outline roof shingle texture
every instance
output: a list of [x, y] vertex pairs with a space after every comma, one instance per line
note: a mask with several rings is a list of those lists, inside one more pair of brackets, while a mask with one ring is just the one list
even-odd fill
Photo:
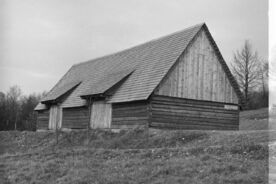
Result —
[[75, 87], [81, 83], [79, 82], [75, 81], [73, 82], [67, 83], [59, 87], [56, 87], [55, 90], [51, 90], [47, 95], [47, 96], [42, 99], [42, 102], [47, 101], [55, 100], [62, 96], [63, 95], [67, 92]]
[[[110, 83], [107, 85], [103, 83], [103, 89], [98, 89], [101, 81], [113, 74], [123, 73], [126, 71], [133, 71], [127, 79], [117, 90], [109, 100], [110, 103], [123, 102], [141, 100], [146, 100], [163, 78], [190, 42], [202, 27], [205, 24], [200, 24], [181, 31], [148, 42], [117, 53], [94, 59], [93, 60], [77, 64], [71, 67], [71, 68], [54, 87], [49, 93], [59, 93], [55, 91], [61, 90], [61, 87], [70, 83], [76, 83], [81, 81], [81, 83], [65, 100], [61, 105], [63, 107], [73, 107], [85, 105], [85, 100], [81, 99], [80, 96], [85, 95], [90, 91], [95, 92], [101, 91], [109, 87], [108, 85], [114, 84], [114, 81], [106, 80]], [[36, 108], [36, 110], [44, 109], [45, 105], [39, 104]], [[47, 94], [45, 98], [49, 98]]]

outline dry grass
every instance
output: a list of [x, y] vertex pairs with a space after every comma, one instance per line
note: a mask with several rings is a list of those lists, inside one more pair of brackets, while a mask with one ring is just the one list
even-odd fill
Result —
[[85, 132], [73, 132], [61, 133], [59, 136], [59, 144], [57, 145], [55, 141], [55, 134], [50, 132], [0, 132], [0, 144], [1, 148], [0, 159], [0, 183], [121, 183], [196, 183], [200, 184], [211, 183], [268, 183], [268, 131], [196, 131], [172, 130], [168, 131], [164, 130], [141, 130], [123, 131], [116, 133], [108, 131], [95, 130], [90, 132], [88, 140]]

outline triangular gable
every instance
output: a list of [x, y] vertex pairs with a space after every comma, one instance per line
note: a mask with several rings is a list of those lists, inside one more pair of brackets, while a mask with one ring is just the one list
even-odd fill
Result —
[[218, 47], [209, 30], [205, 23], [203, 27], [206, 31], [207, 35], [213, 46], [215, 50], [221, 64], [230, 82], [230, 83], [235, 91], [235, 92], [237, 95], [238, 96], [240, 105], [243, 105], [244, 103], [244, 99], [239, 87], [239, 86], [235, 78], [232, 74], [223, 57]]
[[[233, 91], [236, 95], [233, 96], [236, 100], [238, 96], [239, 101], [241, 101], [242, 97], [239, 89], [237, 83], [231, 73], [227, 65], [223, 59], [205, 23], [202, 27], [194, 37], [188, 46], [184, 49], [182, 53], [176, 61], [168, 71], [154, 91], [158, 94], [186, 98], [193, 98], [200, 99], [207, 98], [204, 100], [213, 100], [206, 96], [203, 97], [202, 89], [203, 84], [197, 84], [203, 81], [202, 77], [209, 78], [204, 76], [209, 74], [205, 72], [203, 77], [203, 73], [199, 75], [201, 79], [199, 80], [196, 78], [190, 78], [193, 76], [198, 74], [195, 73], [202, 71], [202, 69], [210, 67], [208, 64], [208, 62], [198, 61], [198, 53], [205, 58], [206, 50], [208, 53], [208, 47], [212, 47], [217, 57], [217, 59], [210, 59], [214, 62], [218, 62], [218, 63], [225, 74], [224, 78], [226, 77], [228, 80], [226, 85], [232, 86]], [[198, 41], [202, 40], [202, 37], [198, 38], [199, 35], [203, 35], [201, 34], [204, 33], [209, 42], [210, 46], [205, 46], [207, 47], [202, 49], [203, 45]], [[223, 100], [224, 97], [222, 93], [221, 95], [214, 98], [219, 98], [214, 100]], [[205, 67], [203, 66], [194, 72], [195, 68], [199, 67], [199, 63], [201, 65], [205, 64]], [[186, 52], [193, 52], [194, 58], [190, 58], [191, 56]], [[183, 59], [184, 55], [186, 58], [186, 62], [184, 63]], [[204, 90], [204, 93], [209, 90], [208, 87]], [[187, 63], [187, 59], [194, 61], [189, 61], [190, 64]], [[221, 82], [224, 79], [220, 79], [216, 79]], [[216, 75], [222, 76], [221, 72]], [[231, 93], [226, 95], [232, 96], [232, 90]], [[195, 41], [197, 42], [197, 45], [194, 45]], [[191, 51], [190, 44], [193, 48]], [[216, 87], [216, 92], [219, 92], [217, 88]], [[183, 81], [180, 83], [176, 82], [178, 81]], [[179, 66], [181, 61], [183, 63]], [[213, 64], [210, 69], [212, 70]], [[220, 70], [218, 68], [214, 70]], [[231, 97], [230, 101], [232, 101], [232, 97]], [[204, 54], [200, 52], [204, 52]], [[226, 89], [229, 90], [230, 88]], [[211, 55], [211, 53], [208, 54]], [[175, 67], [178, 66], [178, 68]]]

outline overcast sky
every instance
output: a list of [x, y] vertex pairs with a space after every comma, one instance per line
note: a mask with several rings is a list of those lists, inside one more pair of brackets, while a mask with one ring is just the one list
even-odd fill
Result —
[[270, 0], [269, 3], [269, 59], [270, 63], [269, 67], [270, 71], [269, 86], [269, 103], [270, 107], [274, 104], [276, 104], [276, 33], [276, 1], [274, 0]]
[[233, 51], [241, 48], [245, 39], [249, 39], [261, 57], [267, 58], [268, 48], [268, 2], [264, 0], [181, 0], [174, 1], [164, 0], [118, 0], [114, 1], [90, 0], [0, 0], [0, 91], [6, 92], [10, 86], [17, 84], [22, 88], [24, 94], [35, 92], [49, 91], [53, 86], [73, 64], [118, 51], [170, 33], [184, 29], [195, 24], [205, 22], [218, 45], [225, 59], [229, 63], [232, 59]]

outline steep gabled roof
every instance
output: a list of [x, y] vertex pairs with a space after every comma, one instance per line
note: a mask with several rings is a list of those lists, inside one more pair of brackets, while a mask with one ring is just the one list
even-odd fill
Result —
[[[206, 24], [199, 24], [179, 32], [174, 33], [164, 37], [159, 38], [117, 53], [109, 55], [75, 65], [67, 72], [51, 91], [52, 93], [59, 90], [61, 86], [69, 82], [82, 81], [80, 85], [73, 90], [61, 105], [63, 107], [73, 107], [85, 105], [85, 100], [81, 99], [81, 97], [92, 93], [101, 93], [112, 87], [115, 84], [127, 75], [129, 75], [127, 79], [124, 82], [109, 99], [110, 104], [111, 103], [132, 101], [141, 100], [146, 100], [150, 95], [177, 60], [198, 32], [203, 28], [208, 30]], [[46, 107], [40, 104], [36, 108], [36, 110], [44, 109]], [[112, 74], [120, 74], [117, 79], [112, 79]], [[101, 81], [105, 81], [101, 87]], [[232, 77], [231, 73], [227, 76]], [[131, 74], [125, 71], [131, 71]]]

